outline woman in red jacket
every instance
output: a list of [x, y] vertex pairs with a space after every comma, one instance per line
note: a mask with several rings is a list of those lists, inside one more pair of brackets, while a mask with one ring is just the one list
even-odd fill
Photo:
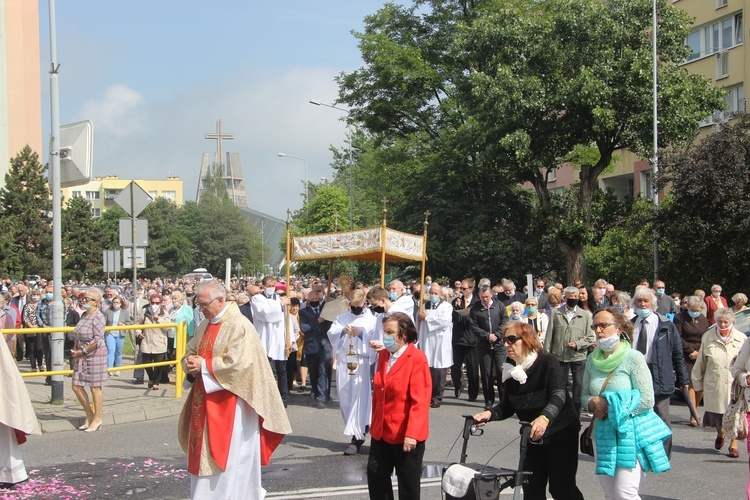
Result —
[[380, 353], [373, 383], [373, 405], [371, 427], [371, 445], [367, 469], [368, 485], [370, 499], [393, 499], [393, 489], [390, 477], [395, 466], [398, 483], [399, 498], [419, 500], [420, 496], [420, 481], [425, 444], [429, 431], [429, 412], [432, 387], [429, 367], [424, 353], [414, 346], [418, 335], [411, 318], [404, 313], [396, 312], [383, 320], [383, 342], [371, 341], [371, 347]]

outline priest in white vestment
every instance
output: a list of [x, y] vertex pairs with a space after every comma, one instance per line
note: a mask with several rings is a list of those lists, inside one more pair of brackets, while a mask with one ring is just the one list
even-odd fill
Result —
[[427, 359], [432, 379], [432, 385], [431, 408], [437, 408], [441, 405], [448, 371], [453, 363], [452, 335], [453, 323], [452, 319], [453, 307], [447, 300], [447, 291], [435, 282], [429, 289], [429, 301], [425, 302], [424, 310], [418, 314], [419, 321], [419, 337], [418, 346], [424, 353]]
[[191, 481], [191, 499], [263, 499], [266, 491], [261, 487], [261, 465], [267, 465], [271, 455], [285, 434], [292, 431], [278, 391], [274, 386], [272, 373], [255, 328], [241, 313], [235, 303], [226, 303], [226, 289], [216, 280], [200, 282], [196, 289], [195, 304], [206, 318], [196, 328], [194, 337], [189, 341], [182, 363], [187, 374], [186, 385], [192, 386], [180, 417], [179, 428], [180, 445], [188, 455], [188, 470]]
[[[365, 307], [365, 291], [358, 289], [351, 292], [349, 311], [338, 316], [328, 331], [328, 335], [336, 361], [336, 377], [340, 408], [345, 427], [344, 434], [352, 437], [351, 442], [344, 453], [349, 456], [358, 453], [364, 441], [371, 419], [371, 399], [370, 359], [371, 349], [369, 345], [375, 326], [375, 316]], [[347, 366], [347, 356], [350, 351], [350, 345], [357, 358], [357, 366], [352, 376]]]
[[0, 347], [0, 486], [13, 489], [15, 485], [28, 479], [20, 447], [26, 440], [26, 436], [32, 434], [37, 435], [42, 434], [25, 385], [19, 372], [13, 355], [4, 341]]
[[263, 280], [261, 293], [254, 295], [251, 300], [251, 306], [254, 325], [266, 354], [269, 360], [273, 363], [276, 373], [278, 389], [285, 406], [287, 405], [288, 394], [287, 371], [286, 365], [289, 351], [291, 350], [291, 341], [287, 343], [284, 305], [287, 306], [291, 303], [288, 297], [281, 298], [275, 291], [277, 281], [271, 276], [265, 276]]

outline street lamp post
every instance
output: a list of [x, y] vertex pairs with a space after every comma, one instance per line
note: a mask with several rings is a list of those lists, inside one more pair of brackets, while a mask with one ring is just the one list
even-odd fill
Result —
[[[350, 145], [348, 154], [349, 164], [349, 187], [350, 209], [349, 217], [350, 221], [350, 231], [353, 231], [353, 177], [352, 173], [353, 167], [353, 160], [352, 153], [353, 145], [351, 140], [353, 140], [350, 131], [350, 127], [347, 120], [347, 131], [350, 138]], [[347, 117], [350, 113], [349, 110], [335, 106], [336, 105], [329, 104], [314, 100], [309, 100], [310, 103], [317, 106], [322, 106], [337, 110], [347, 114]], [[353, 260], [350, 264], [351, 278], [354, 279], [354, 263]]]
[[279, 152], [281, 153], [277, 153], [277, 156], [282, 157], [286, 157], [300, 160], [304, 161], [305, 169], [305, 203], [309, 203], [309, 186], [308, 171], [308, 167], [307, 160], [304, 158]]

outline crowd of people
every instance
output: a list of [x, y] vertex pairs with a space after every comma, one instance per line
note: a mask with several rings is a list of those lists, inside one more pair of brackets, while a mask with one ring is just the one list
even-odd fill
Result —
[[[734, 294], [730, 308], [719, 285], [685, 296], [667, 293], [664, 281], [641, 282], [631, 295], [600, 278], [590, 286], [579, 282], [566, 287], [537, 278], [531, 290], [518, 290], [514, 282], [505, 278], [499, 284], [468, 278], [450, 283], [425, 282], [392, 280], [386, 287], [355, 283], [345, 289], [321, 279], [296, 277], [288, 283], [270, 277], [233, 279], [225, 286], [218, 281], [143, 280], [136, 295], [128, 283], [102, 286], [65, 285], [66, 323], [74, 327], [66, 352], [72, 367], [74, 390], [87, 416], [81, 429], [90, 432], [101, 429], [102, 387], [107, 381], [107, 369], [121, 367], [123, 346], [129, 339], [136, 364], [175, 359], [175, 332], [172, 327], [104, 332], [104, 325], [188, 323], [188, 355], [182, 361], [194, 390], [208, 396], [223, 387], [250, 405], [237, 407], [238, 416], [273, 414], [288, 406], [290, 391], [310, 392], [314, 409], [327, 408], [334, 379], [347, 444], [342, 446], [344, 455], [357, 455], [370, 434], [368, 484], [372, 498], [389, 498], [391, 472], [395, 469], [400, 497], [417, 499], [424, 444], [429, 434], [429, 411], [439, 409], [450, 386], [455, 397], [484, 405], [474, 417], [478, 425], [515, 416], [530, 423], [532, 445], [523, 466], [534, 473], [524, 488], [525, 498], [546, 498], [547, 487], [552, 498], [583, 498], [576, 485], [581, 412], [591, 415], [596, 468], [605, 498], [637, 498], [642, 473], [668, 470], [671, 451], [670, 402], [676, 388], [684, 391], [696, 413], [703, 402], [703, 419], [691, 418], [690, 425], [716, 429], [715, 450], [726, 446], [722, 419], [728, 408], [733, 380], [743, 388], [750, 384], [746, 334], [735, 328], [737, 314], [748, 308], [745, 294]], [[220, 335], [226, 320], [256, 340], [251, 347], [260, 350], [275, 387], [239, 389], [223, 379], [222, 368], [235, 376], [238, 368], [217, 366], [218, 339], [207, 342], [206, 334]], [[6, 318], [5, 327], [50, 325], [51, 284], [6, 283], [0, 293], [0, 310]], [[50, 369], [49, 341], [46, 335], [27, 335], [22, 343], [6, 334], [6, 344], [20, 364], [26, 358], [32, 370]], [[187, 446], [195, 478], [227, 470]], [[169, 370], [161, 367], [145, 370], [151, 390], [169, 380]], [[183, 440], [205, 440], [201, 430], [180, 427]], [[737, 438], [729, 438], [728, 456], [739, 457]], [[278, 437], [290, 431], [285, 419], [271, 432]], [[143, 370], [134, 370], [133, 384], [145, 384]], [[185, 406], [188, 413], [205, 411], [191, 402]], [[197, 481], [193, 491], [212, 487]], [[94, 411], [84, 388], [91, 388]], [[263, 424], [254, 427], [261, 437], [265, 433]], [[625, 459], [619, 455], [622, 449], [633, 450]], [[262, 463], [270, 454], [251, 459]], [[223, 488], [237, 488], [236, 479]], [[251, 487], [260, 487], [259, 474]]]

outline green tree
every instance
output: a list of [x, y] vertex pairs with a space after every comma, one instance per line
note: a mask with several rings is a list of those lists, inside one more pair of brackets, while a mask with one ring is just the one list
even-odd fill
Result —
[[[546, 186], [546, 170], [574, 157], [572, 153], [582, 146], [597, 148], [594, 161], [581, 162], [577, 209], [586, 226], [592, 223], [591, 207], [599, 176], [609, 166], [616, 150], [626, 148], [648, 156], [651, 112], [651, 46], [649, 40], [652, 0], [515, 1], [474, 1], [436, 0], [415, 3], [411, 8], [388, 4], [365, 20], [365, 31], [357, 34], [365, 66], [339, 78], [340, 100], [352, 106], [351, 118], [373, 134], [377, 144], [388, 146], [402, 140], [417, 164], [447, 184], [466, 186], [464, 196], [473, 197], [473, 190], [485, 190], [481, 201], [489, 206], [508, 195], [507, 185], [528, 182], [533, 187], [541, 220], [547, 222], [547, 233], [551, 233], [555, 224], [570, 215], [556, 213]], [[661, 0], [659, 59], [661, 144], [678, 143], [694, 134], [698, 122], [721, 104], [721, 95], [705, 78], [690, 74], [678, 65], [687, 55], [683, 42], [691, 24], [683, 10], [670, 8]], [[569, 227], [554, 239], [565, 257], [568, 280], [586, 276], [582, 255], [589, 232], [572, 234]], [[474, 226], [482, 233], [491, 227]], [[465, 218], [471, 211], [458, 209]]]
[[101, 275], [103, 266], [102, 257], [102, 246], [96, 222], [91, 213], [91, 205], [87, 200], [81, 197], [71, 197], [67, 203], [61, 214], [62, 232], [63, 279], [70, 279], [83, 280], [87, 277], [97, 277]]
[[119, 220], [122, 218], [130, 218], [123, 208], [116, 204], [103, 212], [101, 216], [95, 219], [96, 228], [99, 234], [101, 243], [103, 250], [117, 250], [121, 248], [119, 242]]
[[0, 217], [3, 236], [0, 240], [0, 248], [5, 250], [3, 267], [6, 273], [20, 277], [29, 273], [49, 276], [51, 272], [51, 213], [52, 209], [49, 186], [45, 174], [47, 167], [39, 163], [38, 156], [27, 144], [10, 163], [10, 168], [5, 177], [5, 185], [0, 191]]
[[204, 186], [205, 190], [201, 196], [201, 201], [209, 201], [213, 199], [221, 201], [230, 201], [226, 182], [224, 178], [224, 165], [221, 163], [214, 163], [211, 171], [204, 181], [205, 182]]
[[191, 244], [189, 236], [183, 231], [183, 227], [179, 223], [179, 207], [173, 202], [162, 197], [158, 197], [145, 208], [140, 217], [148, 220], [149, 228], [149, 245], [146, 250], [147, 256], [147, 267], [143, 271], [143, 276], [151, 278], [160, 277], [174, 277], [184, 274], [190, 267], [193, 261], [194, 248]]
[[712, 284], [720, 283], [729, 295], [739, 291], [746, 292], [750, 287], [750, 259], [746, 256], [747, 236], [750, 232], [750, 134], [750, 115], [743, 114], [734, 122], [708, 137], [695, 141], [687, 147], [669, 152], [663, 157], [660, 184], [671, 186], [670, 196], [660, 207], [659, 232], [664, 240], [664, 253], [661, 260], [661, 276], [672, 289], [691, 292], [697, 288], [708, 289]]

